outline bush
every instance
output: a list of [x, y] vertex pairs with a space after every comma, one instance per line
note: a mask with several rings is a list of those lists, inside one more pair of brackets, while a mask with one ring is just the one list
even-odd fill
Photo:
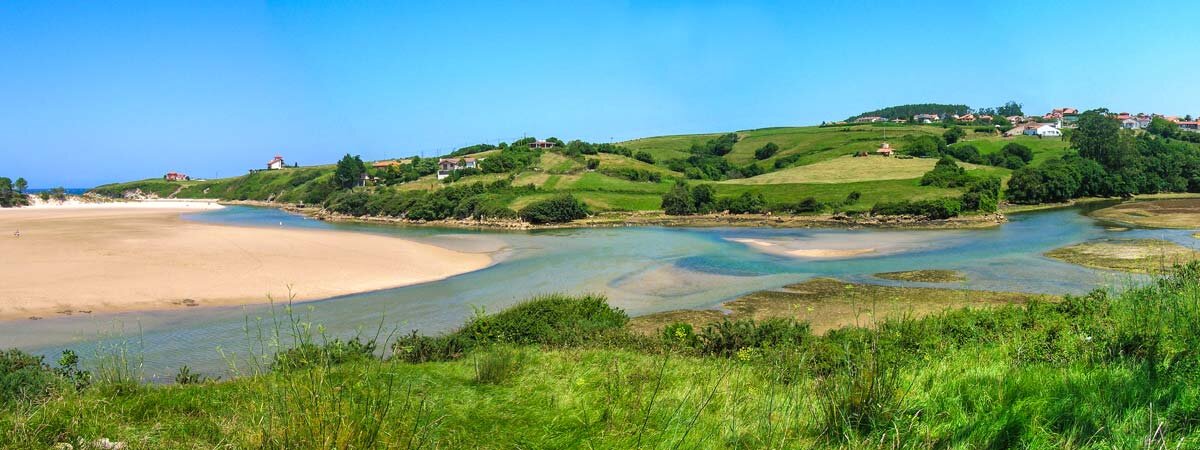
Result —
[[769, 349], [802, 345], [812, 338], [809, 325], [789, 319], [774, 318], [757, 322], [750, 320], [739, 320], [733, 321], [728, 319], [706, 326], [697, 336], [697, 349], [703, 354], [727, 357], [735, 356], [745, 349]]
[[785, 156], [779, 158], [774, 161], [774, 167], [777, 169], [781, 169], [789, 167], [800, 159], [801, 155], [795, 154], [791, 155]]
[[779, 151], [779, 147], [773, 142], [769, 142], [761, 147], [755, 150], [754, 155], [756, 159], [761, 160], [767, 159], [775, 155]]
[[39, 401], [58, 389], [64, 388], [69, 384], [49, 366], [43, 362], [43, 357], [34, 356], [17, 349], [10, 349], [5, 351], [0, 351], [0, 406], [7, 408], [17, 404], [34, 402]]
[[284, 371], [321, 366], [326, 367], [352, 361], [374, 359], [377, 344], [375, 340], [361, 340], [358, 336], [348, 340], [334, 339], [321, 344], [310, 342], [304, 342], [296, 346], [275, 354], [271, 365], [271, 369]]
[[638, 151], [634, 156], [635, 159], [649, 164], [655, 164], [655, 159], [652, 155], [647, 152], [643, 151]]
[[596, 170], [600, 165], [601, 161], [596, 158], [589, 158], [586, 162], [586, 168], [589, 170]]
[[588, 214], [587, 206], [568, 193], [553, 198], [532, 203], [521, 210], [519, 214], [520, 218], [533, 224], [560, 223], [586, 218]]
[[961, 139], [966, 136], [966, 132], [962, 128], [958, 126], [954, 126], [945, 132], [943, 136], [944, 141], [948, 144], [953, 144], [957, 142]]
[[576, 345], [603, 339], [611, 332], [623, 332], [629, 317], [621, 310], [609, 306], [605, 297], [592, 295], [573, 297], [555, 294], [537, 297], [496, 314], [486, 315], [480, 311], [461, 328], [449, 334], [437, 337], [421, 336], [416, 331], [397, 340], [393, 346], [393, 353], [395, 357], [407, 362], [416, 363], [457, 359], [469, 350], [492, 344], [539, 345], [559, 346]]
[[766, 203], [762, 193], [752, 194], [748, 192], [744, 192], [737, 197], [720, 199], [717, 203], [716, 209], [726, 211], [735, 214], [757, 214], [766, 212]]
[[984, 161], [978, 149], [972, 145], [964, 145], [956, 147], [949, 147], [946, 152], [946, 154], [964, 162], [976, 164], [980, 164]]
[[938, 161], [933, 169], [923, 175], [920, 184], [924, 186], [934, 186], [946, 188], [951, 188], [965, 186], [972, 178], [964, 169], [956, 164], [952, 158], [944, 157]]

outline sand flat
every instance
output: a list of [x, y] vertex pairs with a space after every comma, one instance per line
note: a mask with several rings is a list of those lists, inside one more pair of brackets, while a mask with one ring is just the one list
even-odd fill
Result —
[[[195, 212], [199, 206], [160, 205], [153, 207], [117, 204], [104, 207], [0, 210], [0, 320], [71, 314], [186, 308], [196, 306], [248, 304], [287, 300], [290, 291], [297, 300], [310, 300], [432, 281], [483, 268], [491, 263], [490, 255], [460, 252], [397, 238], [348, 232], [227, 226], [181, 220], [180, 213]], [[20, 238], [12, 235], [19, 228]]]

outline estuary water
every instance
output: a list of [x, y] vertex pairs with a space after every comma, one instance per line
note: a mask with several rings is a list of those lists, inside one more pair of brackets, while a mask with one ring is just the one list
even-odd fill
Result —
[[[1081, 293], [1097, 288], [1127, 285], [1139, 279], [1126, 275], [1088, 269], [1045, 258], [1044, 251], [1097, 238], [1162, 238], [1195, 247], [1191, 231], [1138, 229], [1114, 232], [1076, 208], [1009, 215], [1010, 222], [987, 230], [853, 230], [742, 228], [619, 228], [505, 232], [423, 228], [321, 222], [270, 208], [235, 206], [186, 216], [188, 220], [244, 226], [332, 229], [397, 236], [463, 251], [492, 253], [497, 262], [486, 269], [424, 284], [333, 298], [296, 305], [294, 311], [329, 335], [375, 334], [381, 326], [385, 333], [437, 333], [453, 329], [478, 310], [493, 312], [540, 293], [599, 293], [607, 296], [612, 304], [636, 315], [675, 309], [711, 307], [750, 292], [774, 288], [820, 276], [873, 283], [1058, 294]], [[0, 348], [15, 346], [53, 359], [67, 347], [85, 355], [125, 348], [149, 379], [169, 378], [182, 364], [212, 375], [225, 375], [229, 364], [261, 349], [260, 329], [269, 333], [282, 308], [264, 306], [186, 308], [178, 310], [64, 317], [0, 323]], [[964, 272], [968, 282], [940, 284], [895, 282], [872, 277], [874, 273], [918, 269], [950, 269]], [[830, 254], [838, 257], [812, 257], [816, 254]]]

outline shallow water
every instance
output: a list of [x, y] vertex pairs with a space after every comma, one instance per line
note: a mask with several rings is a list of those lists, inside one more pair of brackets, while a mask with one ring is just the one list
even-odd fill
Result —
[[[675, 309], [709, 307], [750, 292], [778, 287], [818, 276], [895, 285], [938, 286], [930, 283], [906, 283], [872, 278], [878, 272], [923, 269], [953, 269], [967, 274], [968, 282], [940, 285], [973, 289], [1063, 294], [1138, 282], [1137, 277], [1087, 269], [1042, 257], [1047, 250], [1100, 237], [1155, 237], [1195, 246], [1191, 231], [1169, 230], [1106, 231], [1104, 225], [1071, 209], [1011, 215], [1009, 223], [991, 229], [920, 231], [736, 228], [625, 228], [506, 232], [495, 232], [320, 222], [270, 208], [236, 206], [187, 216], [189, 220], [250, 226], [331, 229], [399, 236], [462, 251], [492, 253], [499, 261], [489, 268], [435, 282], [305, 303], [296, 309], [332, 335], [373, 334], [382, 325], [386, 331], [436, 333], [458, 326], [477, 309], [497, 311], [540, 292], [601, 293], [632, 315]], [[4, 323], [0, 330], [0, 347], [17, 346], [52, 358], [67, 347], [84, 353], [123, 344], [140, 357], [148, 378], [169, 377], [181, 364], [213, 374], [223, 374], [227, 364], [261, 343], [257, 330], [272, 327], [270, 306], [244, 306], [68, 317]], [[769, 242], [782, 248], [827, 249], [870, 248], [876, 252], [837, 259], [800, 258], [762, 251], [739, 241]]]

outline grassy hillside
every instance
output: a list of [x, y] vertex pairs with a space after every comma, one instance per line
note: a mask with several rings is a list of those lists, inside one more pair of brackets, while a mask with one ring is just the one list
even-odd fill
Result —
[[296, 349], [262, 361], [232, 381], [204, 381], [183, 373], [184, 384], [153, 386], [137, 382], [136, 372], [118, 358], [106, 360], [89, 385], [78, 390], [49, 368], [25, 365], [17, 377], [10, 364], [0, 364], [0, 393], [0, 448], [49, 448], [63, 442], [79, 446], [103, 438], [124, 443], [130, 448], [705, 448], [1197, 448], [1200, 438], [1200, 268], [1196, 264], [1170, 277], [1120, 294], [1095, 293], [1053, 302], [946, 311], [917, 319], [902, 316], [879, 321], [875, 328], [841, 328], [814, 335], [806, 324], [782, 320], [718, 322], [700, 330], [676, 324], [650, 338], [628, 332], [625, 315], [596, 298], [545, 297], [496, 315], [472, 319], [460, 331], [441, 337], [406, 337], [396, 342], [394, 356], [382, 361], [372, 341], [326, 341], [303, 332], [280, 331], [280, 340]]
[[[848, 155], [872, 151], [885, 141], [900, 149], [920, 136], [940, 136], [946, 129], [937, 126], [877, 124], [820, 127], [786, 127], [739, 131], [736, 140], [718, 159], [724, 166], [717, 179], [684, 172], [680, 161], [694, 159], [693, 146], [704, 147], [723, 134], [706, 134], [644, 138], [618, 144], [628, 153], [610, 151], [580, 154], [569, 145], [538, 152], [532, 159], [505, 172], [468, 174], [445, 183], [429, 171], [406, 182], [384, 183], [368, 188], [372, 193], [402, 196], [427, 196], [446, 188], [507, 180], [520, 189], [495, 192], [485, 199], [490, 211], [518, 211], [528, 205], [564, 194], [571, 194], [595, 212], [659, 210], [662, 197], [678, 179], [693, 185], [707, 184], [714, 187], [718, 198], [761, 194], [769, 209], [811, 198], [832, 204], [857, 191], [863, 196], [849, 211], [869, 210], [878, 201], [933, 199], [960, 195], [963, 189], [920, 186], [919, 179], [934, 166], [934, 159], [852, 158]], [[96, 187], [95, 192], [115, 197], [139, 190], [144, 196], [273, 201], [288, 203], [323, 204], [339, 190], [332, 187], [333, 165], [257, 172], [219, 180], [176, 182], [147, 180]], [[961, 145], [975, 145], [985, 156], [1009, 142], [1020, 142], [1033, 149], [1036, 162], [1066, 153], [1066, 142], [1023, 137], [1012, 139], [972, 134]], [[1008, 169], [962, 164], [974, 174], [1008, 176]], [[755, 151], [771, 143], [779, 150], [758, 160]], [[504, 151], [495, 148], [473, 156], [503, 159]]]

